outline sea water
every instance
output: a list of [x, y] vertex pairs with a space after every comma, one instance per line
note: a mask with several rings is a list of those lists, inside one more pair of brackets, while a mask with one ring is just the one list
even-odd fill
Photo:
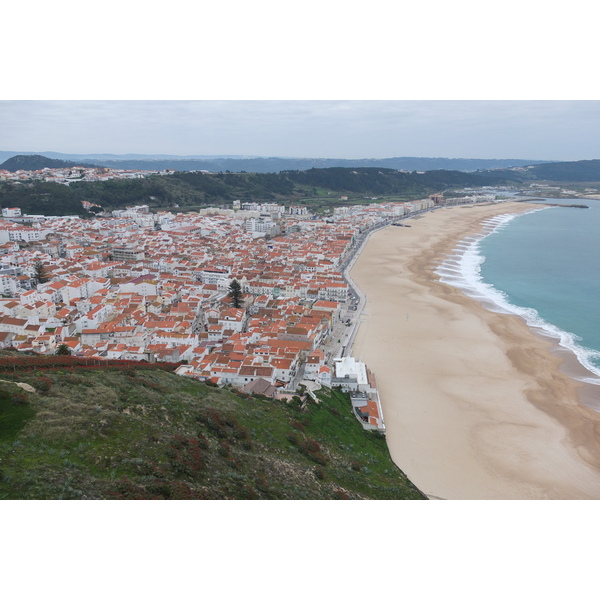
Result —
[[462, 240], [451, 255], [446, 258], [436, 271], [441, 281], [462, 289], [464, 293], [479, 300], [488, 310], [518, 315], [536, 332], [553, 339], [562, 351], [572, 353], [583, 367], [577, 378], [595, 385], [600, 385], [600, 201], [586, 199], [568, 200], [545, 199], [547, 203], [584, 204], [590, 208], [560, 207], [532, 208], [532, 212], [498, 216], [485, 220], [482, 233]]

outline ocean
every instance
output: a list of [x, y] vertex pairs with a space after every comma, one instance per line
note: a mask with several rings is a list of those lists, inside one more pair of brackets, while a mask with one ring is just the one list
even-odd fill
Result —
[[[557, 345], [557, 354], [577, 358], [578, 368], [566, 374], [587, 383], [600, 386], [600, 201], [585, 199], [546, 199], [546, 203], [583, 204], [590, 208], [549, 207], [522, 214], [500, 216], [486, 220], [481, 235], [464, 238], [436, 270], [441, 281], [459, 288], [466, 294], [477, 299], [490, 311], [519, 315], [535, 333], [551, 338]], [[600, 411], [600, 402], [592, 407]]]

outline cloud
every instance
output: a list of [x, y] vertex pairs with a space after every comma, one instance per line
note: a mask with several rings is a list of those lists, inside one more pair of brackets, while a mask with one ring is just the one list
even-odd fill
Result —
[[93, 152], [197, 155], [226, 154], [354, 158], [404, 156], [436, 156], [480, 158], [517, 158], [567, 160], [597, 157], [595, 132], [600, 124], [600, 101], [493, 101], [431, 100], [399, 101], [333, 100], [303, 101], [283, 100], [259, 101], [228, 100], [184, 101], [131, 100], [127, 101], [0, 101], [0, 126], [3, 132], [3, 150], [79, 153]]

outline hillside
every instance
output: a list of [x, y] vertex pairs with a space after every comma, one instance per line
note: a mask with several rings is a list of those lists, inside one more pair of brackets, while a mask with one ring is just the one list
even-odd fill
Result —
[[505, 178], [528, 183], [539, 181], [559, 183], [600, 183], [600, 160], [580, 160], [582, 161], [558, 162], [531, 165], [524, 167], [514, 167], [507, 169], [495, 169], [476, 172], [484, 178]]
[[40, 170], [44, 168], [49, 168], [56, 169], [60, 168], [87, 167], [91, 167], [96, 166], [90, 163], [80, 163], [51, 158], [41, 155], [18, 155], [8, 159], [0, 165], [0, 170], [15, 172], [19, 170], [30, 171]]
[[539, 180], [547, 180], [561, 182], [600, 182], [600, 160], [582, 160], [584, 161], [551, 163], [546, 165], [536, 165], [528, 167], [526, 171], [528, 177], [534, 177]]
[[[339, 392], [326, 390], [319, 405], [310, 400], [303, 409], [298, 399], [288, 403], [259, 396], [253, 397], [181, 377], [152, 365], [122, 365], [69, 368], [50, 356], [45, 366], [21, 356], [19, 370], [15, 369], [14, 358], [0, 357], [0, 499], [424, 499], [424, 495], [413, 486], [391, 460], [383, 435], [364, 431], [352, 414], [347, 396]], [[35, 392], [19, 388], [14, 382], [33, 386]]]
[[[459, 171], [450, 171], [442, 170], [417, 173], [400, 172], [392, 169], [372, 168], [347, 168], [336, 167], [321, 169], [311, 169], [304, 171], [286, 171], [279, 174], [299, 185], [310, 188], [320, 187], [334, 191], [361, 194], [400, 194], [413, 192], [423, 194], [439, 191], [451, 186], [474, 186], [489, 185], [491, 181], [478, 174], [470, 174]], [[506, 179], [496, 178], [496, 183], [504, 183]]]
[[36, 181], [28, 184], [14, 184], [7, 182], [0, 186], [0, 207], [20, 207], [24, 213], [53, 215], [64, 214], [82, 214], [81, 201], [96, 203], [109, 210], [142, 203], [156, 209], [193, 209], [205, 206], [230, 205], [233, 200], [293, 203], [303, 200], [309, 206], [315, 197], [333, 199], [342, 195], [353, 195], [362, 201], [365, 196], [399, 195], [407, 199], [442, 191], [451, 186], [473, 186], [514, 183], [504, 177], [484, 177], [480, 174], [471, 174], [458, 171], [431, 171], [424, 173], [407, 173], [391, 169], [358, 167], [354, 169], [335, 168], [286, 171], [278, 174], [264, 173], [205, 173], [179, 172], [166, 176], [155, 175], [142, 179], [113, 180], [101, 182], [76, 182], [66, 186]]

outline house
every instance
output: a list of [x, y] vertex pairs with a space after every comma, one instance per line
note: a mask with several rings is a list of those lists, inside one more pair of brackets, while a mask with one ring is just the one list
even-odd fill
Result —
[[274, 397], [277, 392], [277, 388], [268, 381], [260, 377], [259, 377], [248, 383], [241, 388], [241, 391], [248, 394], [258, 394], [263, 396]]
[[0, 332], [0, 348], [6, 348], [11, 347], [13, 338], [14, 338], [14, 334], [13, 333], [5, 332]]
[[331, 380], [331, 370], [328, 366], [324, 365], [325, 366], [320, 367], [318, 375], [316, 381], [322, 385], [328, 387], [332, 387]]
[[19, 335], [24, 333], [25, 328], [28, 324], [28, 320], [9, 317], [4, 317], [0, 319], [0, 332], [7, 332]]
[[334, 368], [335, 374], [332, 378], [332, 385], [341, 387], [343, 392], [356, 391], [362, 392], [371, 390], [366, 365], [350, 356], [334, 359]]
[[306, 379], [316, 381], [319, 377], [320, 370], [325, 364], [325, 355], [323, 351], [318, 349], [311, 352], [307, 357], [305, 365], [304, 378]]

